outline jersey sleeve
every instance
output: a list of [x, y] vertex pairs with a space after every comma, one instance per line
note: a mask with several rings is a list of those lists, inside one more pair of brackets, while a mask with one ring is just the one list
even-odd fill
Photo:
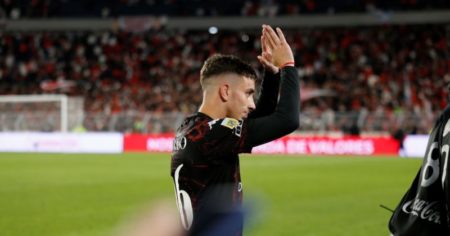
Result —
[[275, 109], [271, 114], [265, 116], [254, 118], [248, 118], [246, 126], [246, 135], [244, 147], [244, 150], [249, 151], [254, 147], [277, 139], [290, 133], [297, 129], [299, 125], [300, 101], [300, 93], [298, 73], [294, 67], [285, 67], [281, 71], [280, 97]]
[[228, 154], [246, 152], [250, 152], [245, 147], [245, 142], [247, 126], [245, 120], [238, 120], [231, 118], [226, 118], [222, 119], [217, 119], [206, 122], [202, 122], [188, 137], [191, 142], [195, 143], [199, 151], [206, 156], [224, 156], [224, 154]]
[[280, 73], [274, 74], [269, 71], [264, 71], [264, 78], [262, 83], [260, 96], [257, 102], [255, 110], [249, 114], [249, 119], [266, 116], [274, 112], [277, 104], [279, 89]]

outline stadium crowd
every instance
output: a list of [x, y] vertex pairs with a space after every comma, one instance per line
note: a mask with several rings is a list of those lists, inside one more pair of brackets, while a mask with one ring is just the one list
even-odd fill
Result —
[[[105, 117], [132, 112], [137, 122], [142, 122], [142, 115], [147, 111], [157, 114], [176, 112], [186, 114], [196, 111], [202, 96], [198, 80], [198, 74], [204, 60], [213, 53], [237, 54], [262, 71], [255, 57], [260, 53], [259, 31], [250, 32], [220, 31], [216, 34], [200, 31], [183, 31], [163, 29], [139, 33], [119, 32], [42, 32], [35, 33], [0, 32], [0, 95], [11, 94], [27, 94], [60, 93], [84, 97], [86, 115], [101, 114]], [[384, 26], [360, 28], [321, 28], [297, 30], [291, 29], [286, 31], [295, 53], [298, 71], [302, 80], [302, 110], [301, 129], [315, 131], [344, 131], [356, 134], [362, 131], [381, 131], [392, 132], [401, 129], [409, 133], [427, 133], [435, 116], [447, 103], [447, 85], [450, 81], [449, 36], [446, 25], [424, 25], [420, 26]], [[84, 126], [89, 130], [148, 131], [153, 129], [133, 122], [111, 128], [106, 122], [86, 119]], [[162, 132], [171, 131], [173, 123], [164, 128], [159, 127], [156, 131]], [[125, 123], [130, 121], [123, 117]]]
[[269, 16], [324, 13], [329, 14], [353, 12], [370, 12], [375, 10], [388, 11], [423, 10], [450, 8], [450, 2], [446, 0], [435, 0], [431, 1], [423, 0], [347, 0], [343, 1], [321, 0], [232, 0], [225, 1], [219, 0], [209, 0], [205, 1], [199, 0], [98, 0], [94, 1], [86, 0], [22, 0], [18, 1], [6, 0], [0, 1], [0, 14], [11, 19], [28, 18], [57, 17], [115, 17], [125, 15], [130, 15], [187, 16]]

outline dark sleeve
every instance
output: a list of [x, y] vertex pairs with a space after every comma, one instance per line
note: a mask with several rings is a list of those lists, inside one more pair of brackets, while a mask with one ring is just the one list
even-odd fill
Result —
[[261, 94], [256, 106], [255, 110], [249, 115], [249, 119], [265, 116], [269, 115], [274, 112], [277, 104], [279, 90], [280, 72], [274, 75], [272, 72], [265, 70], [264, 73], [264, 77], [261, 88]]
[[274, 140], [290, 133], [297, 129], [299, 125], [300, 99], [300, 93], [298, 72], [295, 67], [286, 67], [281, 69], [280, 96], [279, 100], [274, 112], [266, 116], [252, 119], [248, 119], [244, 128], [245, 137], [244, 152], [250, 152], [251, 148]]

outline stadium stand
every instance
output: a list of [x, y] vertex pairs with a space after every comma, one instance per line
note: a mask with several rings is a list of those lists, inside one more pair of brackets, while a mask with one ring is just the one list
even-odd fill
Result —
[[[259, 49], [258, 32], [247, 33], [230, 31], [215, 35], [204, 32], [189, 31], [185, 32], [164, 30], [140, 33], [116, 32], [72, 32], [2, 33], [0, 45], [3, 51], [0, 61], [0, 94], [19, 94], [62, 93], [85, 96], [85, 110], [90, 114], [103, 113], [107, 115], [139, 111], [168, 112], [179, 111], [186, 114], [196, 110], [201, 98], [197, 74], [204, 59], [213, 53], [237, 54], [258, 66], [255, 59]], [[407, 120], [417, 121], [418, 127], [406, 127], [420, 133], [426, 133], [434, 116], [446, 103], [446, 84], [450, 80], [446, 30], [444, 25], [428, 25], [424, 26], [386, 26], [365, 28], [292, 30], [287, 33], [292, 38], [299, 72], [303, 82], [303, 97], [302, 112], [313, 118], [303, 120], [303, 129], [318, 130], [349, 130], [354, 123], [364, 131], [390, 131], [402, 125], [410, 125]], [[87, 122], [88, 129], [95, 130], [113, 129], [126, 132], [130, 125], [114, 125], [115, 127], [98, 127]], [[109, 122], [97, 122], [106, 126]]]
[[[262, 71], [255, 58], [259, 53], [259, 29], [239, 30], [222, 29], [217, 33], [204, 30], [189, 30], [157, 27], [140, 32], [129, 32], [121, 30], [20, 31], [8, 30], [0, 32], [0, 95], [17, 94], [64, 94], [84, 97], [85, 118], [82, 125], [89, 131], [152, 132], [171, 132], [181, 117], [196, 110], [201, 98], [198, 80], [198, 72], [205, 58], [214, 53], [237, 54]], [[393, 133], [400, 129], [406, 133], [427, 133], [437, 112], [446, 104], [447, 92], [446, 85], [450, 80], [449, 65], [449, 25], [445, 23], [430, 24], [378, 24], [366, 27], [291, 27], [285, 30], [293, 43], [298, 70], [302, 79], [302, 110], [301, 131], [323, 132], [334, 131], [356, 134], [367, 132]], [[85, 12], [87, 1], [1, 1], [3, 15], [9, 18], [102, 17], [102, 9], [107, 8], [108, 16], [127, 14], [140, 14], [132, 9], [144, 9], [147, 14], [157, 11], [163, 14], [182, 16], [198, 16], [196, 7], [207, 7], [199, 1], [151, 1], [98, 1]], [[390, 10], [421, 10], [450, 8], [448, 1], [358, 1], [359, 5], [350, 0], [323, 4], [335, 12], [365, 12], [372, 7]], [[316, 1], [242, 1], [241, 5], [227, 4], [238, 8], [228, 12], [204, 13], [199, 15], [260, 15], [260, 8], [271, 4], [279, 7], [275, 15], [295, 14], [299, 11], [280, 10], [292, 5], [312, 4], [317, 7], [312, 13], [331, 13]], [[220, 6], [220, 1], [209, 1], [208, 9], [212, 11]], [[258, 6], [252, 13], [245, 13], [248, 4]], [[173, 13], [166, 13], [164, 9], [170, 9]], [[46, 126], [46, 132], [53, 129]], [[182, 8], [192, 8], [188, 12]]]
[[28, 0], [14, 1], [6, 0], [1, 2], [0, 6], [3, 10], [3, 14], [13, 19], [23, 18], [46, 17], [115, 17], [123, 15], [156, 15], [179, 16], [277, 16], [303, 14], [314, 14], [323, 13], [332, 14], [374, 11], [374, 10], [393, 11], [423, 10], [438, 9], [450, 9], [450, 3], [445, 0], [436, 0], [432, 1], [422, 0], [349, 0], [342, 1], [322, 0], [303, 0], [299, 1], [291, 0], [231, 0], [227, 1], [215, 0], [202, 1], [198, 0], [115, 0], [111, 1], [105, 0], [90, 1], [86, 0]]

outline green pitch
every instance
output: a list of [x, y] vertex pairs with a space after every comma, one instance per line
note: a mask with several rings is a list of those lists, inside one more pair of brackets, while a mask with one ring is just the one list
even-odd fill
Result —
[[[175, 206], [172, 181], [169, 175], [169, 155], [141, 154], [101, 155], [23, 154], [0, 154], [0, 236], [110, 236], [125, 219], [153, 201], [166, 199]], [[246, 235], [264, 236], [283, 235], [308, 235], [313, 236], [360, 235], [371, 236], [388, 235], [386, 226], [391, 213], [379, 207], [380, 203], [394, 208], [412, 181], [421, 163], [420, 159], [330, 157], [258, 156], [243, 156], [241, 160], [241, 172], [246, 199], [252, 203], [254, 210], [252, 223], [247, 229]]]

